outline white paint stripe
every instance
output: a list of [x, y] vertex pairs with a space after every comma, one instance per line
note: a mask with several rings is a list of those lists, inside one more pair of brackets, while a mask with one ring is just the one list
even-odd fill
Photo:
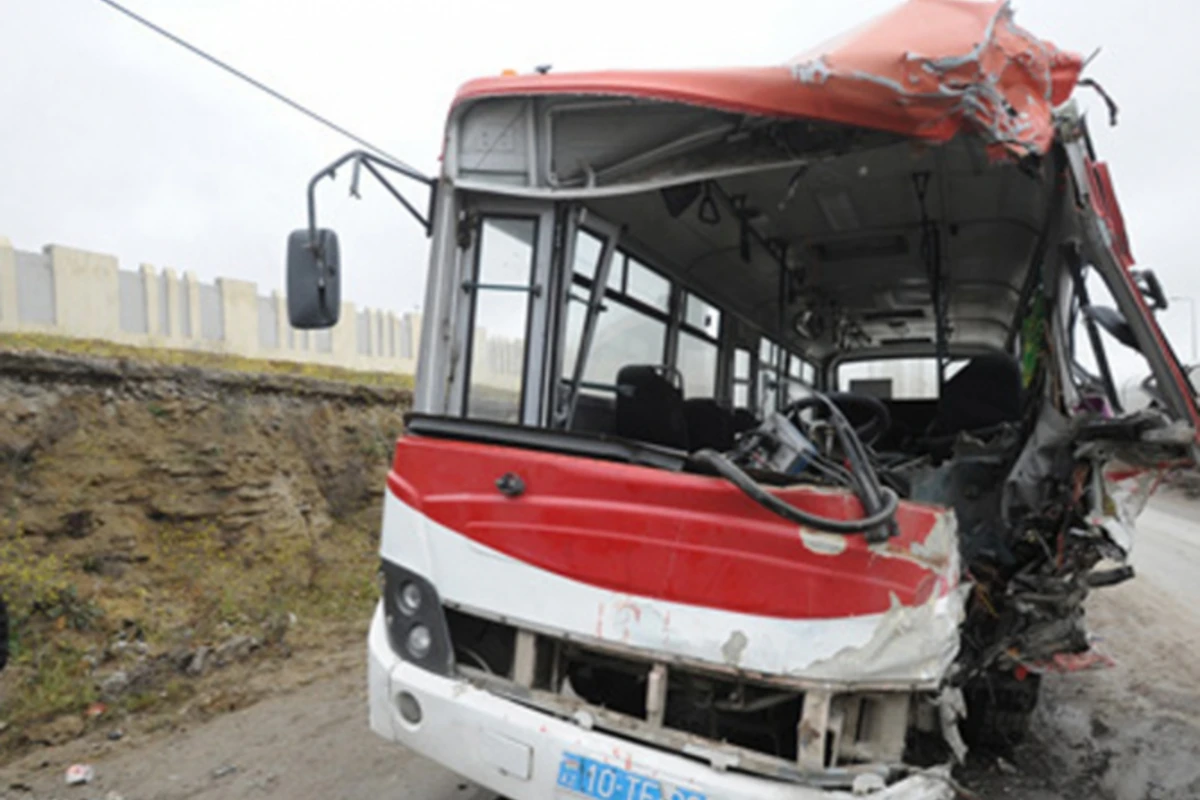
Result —
[[852, 680], [937, 684], [957, 652], [964, 589], [913, 608], [897, 605], [886, 613], [843, 618], [789, 620], [714, 609], [614, 592], [551, 573], [479, 544], [426, 517], [388, 492], [385, 499], [381, 556], [430, 578], [444, 600], [483, 609], [513, 620], [615, 643], [713, 663], [809, 679], [841, 681]]

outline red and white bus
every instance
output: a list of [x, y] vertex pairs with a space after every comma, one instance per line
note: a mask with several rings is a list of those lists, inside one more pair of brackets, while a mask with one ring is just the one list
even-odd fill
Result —
[[[387, 182], [395, 172], [429, 186], [428, 206], [388, 187], [427, 228], [432, 241], [414, 405], [387, 480], [381, 539], [383, 592], [368, 635], [371, 729], [507, 797], [694, 800], [845, 797], [849, 791], [892, 800], [951, 798], [948, 767], [970, 746], [997, 747], [1017, 738], [1036, 700], [1039, 676], [1089, 659], [1082, 601], [1091, 589], [1128, 579], [1133, 516], [1166, 470], [1193, 462], [1198, 415], [1193, 390], [1153, 316], [1167, 302], [1152, 272], [1136, 270], [1107, 166], [1098, 160], [1072, 100], [1083, 62], [1015, 25], [1006, 3], [913, 0], [847, 36], [777, 67], [680, 71], [507, 75], [463, 85], [449, 112], [441, 173], [435, 180], [362, 152], [344, 158]], [[318, 228], [310, 201], [310, 223], [289, 242], [288, 302], [294, 326], [325, 327], [338, 321], [340, 261], [336, 235]], [[1127, 412], [1116, 384], [1128, 358], [1153, 377], [1151, 399]]]

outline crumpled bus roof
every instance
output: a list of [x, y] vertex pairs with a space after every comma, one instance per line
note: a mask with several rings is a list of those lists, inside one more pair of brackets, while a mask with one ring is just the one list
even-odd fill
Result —
[[977, 2], [969, 0], [909, 0], [893, 10], [780, 66], [676, 71], [610, 71], [538, 74], [484, 78], [465, 83], [454, 102], [499, 95], [570, 94], [621, 96], [677, 102], [754, 115], [813, 119], [887, 131], [933, 141], [945, 141], [968, 130], [1015, 154], [1046, 153], [1053, 138], [1052, 108], [1068, 100], [1083, 67], [1079, 54], [1064, 51], [1015, 25], [1008, 0]]

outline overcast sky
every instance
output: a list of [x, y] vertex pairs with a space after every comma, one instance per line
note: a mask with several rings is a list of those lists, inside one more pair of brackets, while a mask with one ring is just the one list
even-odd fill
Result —
[[[224, 275], [256, 281], [263, 291], [281, 287], [286, 233], [305, 222], [304, 187], [313, 172], [354, 145], [112, 11], [97, 0], [0, 0], [0, 233], [28, 251], [54, 242], [117, 254], [126, 268], [142, 262], [191, 270], [205, 280]], [[442, 123], [456, 87], [467, 78], [548, 63], [559, 69], [776, 64], [892, 6], [891, 0], [763, 0], [667, 2], [611, 0], [598, 4], [542, 0], [416, 2], [367, 0], [128, 0], [128, 6], [430, 173], [436, 170]], [[1101, 105], [1087, 89], [1077, 93], [1091, 114], [1097, 149], [1112, 164], [1137, 259], [1158, 271], [1169, 293], [1200, 296], [1200, 272], [1193, 268], [1200, 161], [1195, 156], [1195, 80], [1200, 73], [1195, 4], [1183, 1], [1025, 0], [1016, 4], [1017, 22], [1066, 48], [1086, 53], [1103, 48], [1089, 71], [1121, 104], [1121, 125], [1109, 130]], [[426, 241], [416, 224], [379, 191], [367, 186], [363, 202], [345, 199], [348, 173], [324, 189], [321, 223], [338, 228], [346, 271], [344, 296], [355, 303], [404, 311], [421, 303], [426, 263]], [[1190, 358], [1189, 312], [1181, 303], [1161, 317], [1183, 358]]]

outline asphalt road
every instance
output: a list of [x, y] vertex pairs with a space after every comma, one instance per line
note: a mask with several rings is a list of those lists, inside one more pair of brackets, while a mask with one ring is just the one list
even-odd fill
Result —
[[[1134, 560], [1140, 578], [1089, 599], [1089, 614], [1106, 650], [1119, 661], [1117, 669], [1048, 680], [1034, 743], [1018, 755], [1016, 767], [982, 778], [976, 788], [985, 800], [1018, 797], [1029, 800], [1077, 800], [1096, 797], [1112, 800], [1178, 800], [1200, 797], [1200, 576], [1200, 505], [1170, 495], [1157, 500], [1140, 518]], [[436, 765], [376, 738], [367, 729], [361, 652], [345, 652], [332, 661], [324, 679], [192, 728], [163, 735], [109, 742], [97, 737], [46, 750], [0, 769], [0, 798], [102, 798], [114, 791], [127, 800], [241, 799], [336, 800], [340, 798], [421, 798], [425, 800], [483, 800], [489, 795]], [[79, 789], [64, 786], [63, 768], [77, 759], [95, 764], [97, 780]]]

